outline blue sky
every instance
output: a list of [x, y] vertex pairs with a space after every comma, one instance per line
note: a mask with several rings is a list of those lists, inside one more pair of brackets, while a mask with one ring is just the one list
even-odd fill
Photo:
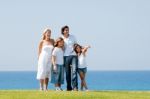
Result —
[[50, 27], [52, 30], [52, 37], [56, 39], [56, 38], [60, 36], [60, 30], [62, 26], [67, 25], [70, 27], [70, 34], [75, 35], [78, 41], [81, 45], [91, 45], [92, 48], [88, 50], [87, 57], [88, 69], [91, 70], [150, 70], [150, 32], [150, 0], [1, 0], [0, 3], [0, 43], [1, 47], [0, 52], [0, 71], [16, 71], [37, 70], [37, 52], [38, 44], [41, 38], [42, 33], [45, 27]]

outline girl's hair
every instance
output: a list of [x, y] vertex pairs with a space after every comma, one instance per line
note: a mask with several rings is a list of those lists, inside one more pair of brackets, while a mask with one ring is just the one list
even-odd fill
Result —
[[51, 33], [51, 30], [48, 28], [46, 28], [43, 32], [42, 40], [45, 40], [46, 38], [46, 36], [45, 36], [48, 31]]
[[66, 28], [69, 29], [69, 26], [65, 25], [67, 26], [63, 26], [61, 29], [61, 33], [63, 34], [65, 33], [63, 33]]
[[[77, 47], [80, 47], [82, 50], [82, 46], [76, 43], [75, 45], [74, 43], [74, 50], [76, 53], [77, 54], [78, 54]], [[82, 53], [82, 52], [83, 51], [79, 52]]]
[[56, 39], [54, 46], [55, 47], [57, 47], [59, 42], [62, 41], [64, 41], [62, 37], [58, 37], [60, 38]]

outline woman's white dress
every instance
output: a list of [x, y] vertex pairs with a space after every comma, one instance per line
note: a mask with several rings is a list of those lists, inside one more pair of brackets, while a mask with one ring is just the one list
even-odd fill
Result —
[[53, 46], [51, 45], [44, 45], [42, 48], [41, 52], [39, 56], [38, 64], [37, 79], [43, 79], [51, 77], [50, 76], [50, 69], [52, 64], [51, 60], [51, 56], [53, 48]]

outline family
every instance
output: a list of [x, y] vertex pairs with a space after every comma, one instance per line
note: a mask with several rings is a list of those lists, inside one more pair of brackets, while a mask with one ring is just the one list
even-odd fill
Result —
[[[78, 44], [76, 39], [75, 36], [71, 35], [69, 32], [69, 27], [67, 26], [63, 26], [61, 29], [61, 34], [62, 36], [55, 40], [51, 38], [51, 31], [50, 29], [46, 29], [44, 30], [42, 39], [40, 42], [38, 52], [38, 63], [37, 78], [40, 82], [40, 90], [47, 91], [48, 89], [48, 85], [49, 81], [54, 84], [56, 92], [57, 91], [63, 91], [63, 89], [61, 87], [62, 84], [64, 84], [64, 77], [66, 77], [67, 88], [67, 91], [78, 91], [78, 74], [79, 74], [81, 81], [81, 91], [85, 90], [88, 91], [88, 88], [86, 84], [85, 78], [87, 70], [86, 55], [87, 49], [91, 47], [89, 46], [84, 46], [84, 47]], [[64, 74], [65, 72], [66, 76], [64, 76]]]

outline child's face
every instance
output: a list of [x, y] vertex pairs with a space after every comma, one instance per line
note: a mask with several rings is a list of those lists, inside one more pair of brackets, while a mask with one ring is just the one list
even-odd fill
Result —
[[61, 47], [65, 46], [64, 45], [64, 41], [62, 40], [58, 42], [58, 46]]
[[81, 52], [81, 48], [78, 46], [77, 45], [76, 50], [79, 54]]

